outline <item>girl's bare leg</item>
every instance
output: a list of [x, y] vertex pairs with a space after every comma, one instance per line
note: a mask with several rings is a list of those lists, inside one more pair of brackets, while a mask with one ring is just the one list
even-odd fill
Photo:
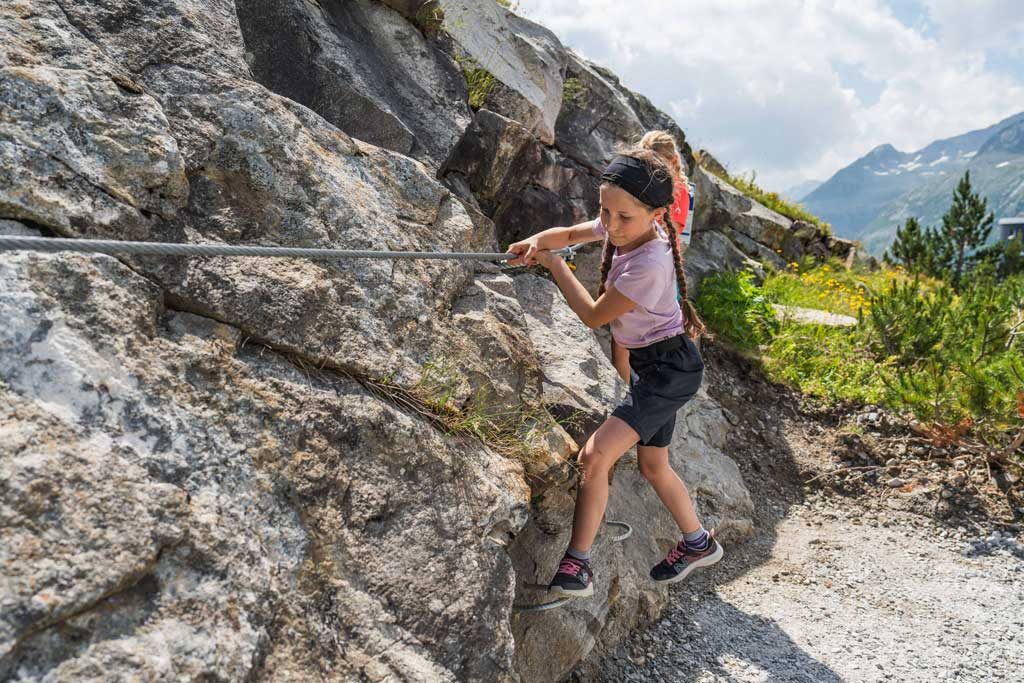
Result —
[[683, 533], [690, 533], [698, 530], [701, 526], [687, 488], [681, 479], [669, 464], [668, 447], [637, 446], [637, 454], [640, 473], [651, 483], [660, 499], [670, 512]]
[[612, 339], [611, 343], [612, 359], [613, 364], [623, 381], [628, 385], [630, 376], [629, 355], [629, 351], [627, 348], [620, 346]]
[[626, 422], [612, 415], [592, 434], [579, 454], [578, 462], [582, 470], [581, 481], [576, 501], [572, 535], [569, 547], [582, 552], [589, 552], [598, 531], [607, 505], [609, 490], [608, 475], [617, 460], [631, 447], [639, 441], [639, 436]]

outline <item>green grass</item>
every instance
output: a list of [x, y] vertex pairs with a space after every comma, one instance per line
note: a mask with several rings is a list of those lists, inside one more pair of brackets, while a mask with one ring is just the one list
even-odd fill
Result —
[[[998, 449], [1006, 447], [1024, 427], [1024, 275], [997, 283], [980, 280], [958, 296], [938, 281], [911, 279], [897, 268], [871, 272], [844, 269], [835, 262], [812, 268], [809, 263], [791, 264], [785, 271], [770, 273], [762, 287], [755, 284], [749, 273], [718, 273], [702, 282], [697, 305], [712, 332], [729, 343], [758, 357], [768, 377], [832, 404], [847, 402], [883, 405], [912, 415], [939, 433], [968, 433]], [[857, 327], [831, 327], [790, 321], [773, 325], [767, 321], [766, 309], [772, 302], [827, 310], [859, 317]]]
[[872, 294], [884, 290], [893, 280], [904, 281], [909, 277], [900, 269], [878, 269], [873, 271], [862, 268], [847, 269], [839, 259], [833, 258], [824, 263], [817, 262], [811, 257], [805, 257], [801, 263], [792, 262], [782, 271], [770, 270], [763, 285], [764, 293], [770, 302], [786, 305], [826, 310], [836, 313], [855, 316], [861, 311], [870, 312], [870, 298]]
[[588, 92], [580, 79], [575, 77], [569, 77], [565, 79], [563, 87], [563, 103], [567, 104], [571, 104], [582, 107], [586, 106], [588, 97]]
[[469, 95], [468, 101], [472, 109], [478, 110], [484, 106], [488, 97], [493, 91], [497, 83], [494, 76], [471, 57], [461, 57], [456, 60], [460, 66], [466, 79]]
[[777, 330], [779, 323], [763, 291], [754, 283], [752, 274], [746, 271], [714, 273], [702, 281], [696, 304], [705, 322], [715, 331], [724, 335], [732, 344], [742, 349], [753, 349], [769, 340]]
[[883, 402], [885, 394], [885, 384], [881, 376], [887, 371], [874, 357], [867, 353], [857, 331], [852, 328], [801, 324], [789, 322], [783, 324], [761, 354], [766, 373], [770, 379], [798, 388], [801, 392], [821, 398], [830, 404], [847, 401], [876, 404]]

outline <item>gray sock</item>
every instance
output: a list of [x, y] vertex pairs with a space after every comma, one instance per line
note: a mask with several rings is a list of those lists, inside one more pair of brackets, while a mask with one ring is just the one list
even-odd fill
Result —
[[591, 554], [589, 550], [585, 551], [580, 551], [575, 549], [570, 546], [566, 549], [566, 554], [575, 559], [589, 562], [591, 559]]
[[692, 548], [701, 549], [707, 546], [709, 538], [707, 532], [702, 525], [696, 531], [685, 533], [683, 535], [683, 540], [685, 545]]

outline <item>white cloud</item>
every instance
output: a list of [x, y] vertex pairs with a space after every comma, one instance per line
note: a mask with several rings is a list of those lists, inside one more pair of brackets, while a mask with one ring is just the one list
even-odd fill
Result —
[[[553, 29], [564, 42], [617, 72], [626, 85], [640, 91], [676, 118], [694, 144], [706, 147], [737, 171], [756, 169], [763, 184], [778, 190], [810, 177], [825, 177], [885, 141], [907, 151], [937, 139], [983, 127], [1024, 108], [1024, 78], [986, 68], [985, 50], [1000, 45], [1013, 51], [1022, 12], [1001, 0], [979, 2], [979, 13], [952, 0], [922, 0], [935, 30], [903, 24], [882, 0], [864, 0], [854, 3], [837, 0], [736, 0], [702, 3], [681, 3], [676, 0], [522, 0], [519, 11]], [[869, 97], [858, 96], [855, 85], [874, 81], [881, 84]], [[846, 85], [835, 70], [837, 63], [846, 71]]]
[[936, 25], [940, 36], [948, 46], [969, 49], [999, 48], [1019, 52], [1024, 50], [1024, 5], [1018, 0], [972, 0], [968, 3], [961, 0], [922, 0], [932, 21]]

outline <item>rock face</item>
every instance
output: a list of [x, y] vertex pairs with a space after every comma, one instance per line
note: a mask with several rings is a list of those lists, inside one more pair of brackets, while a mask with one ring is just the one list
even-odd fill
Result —
[[563, 108], [558, 120], [558, 146], [560, 150], [598, 176], [620, 147], [635, 145], [646, 131], [654, 129], [666, 130], [675, 136], [685, 162], [692, 165], [692, 155], [683, 133], [672, 119], [656, 108], [645, 98], [621, 86], [617, 77], [606, 69], [569, 52]]
[[525, 128], [516, 122], [487, 110], [480, 110], [474, 124], [460, 142], [444, 171], [449, 180], [458, 179], [466, 184], [482, 210], [493, 218], [500, 243], [506, 244], [526, 237], [546, 227], [575, 224], [596, 216], [598, 209], [598, 180], [593, 174], [572, 160], [545, 146]]
[[[0, 583], [0, 679], [96, 679], [552, 681], [657, 615], [667, 595], [647, 582], [645, 572], [676, 536], [669, 516], [627, 460], [616, 477], [609, 514], [636, 523], [629, 543], [599, 546], [600, 593], [594, 600], [557, 614], [512, 616], [524, 582], [548, 579], [568, 534], [575, 476], [569, 459], [623, 391], [599, 346], [546, 279], [462, 262], [351, 261], [335, 264], [282, 260], [78, 256], [0, 253]], [[558, 133], [588, 119], [582, 103], [563, 107], [563, 78], [586, 67], [547, 32], [492, 5], [445, 3], [445, 22], [462, 13], [501, 49], [500, 87], [470, 121], [465, 87], [448, 53], [476, 54], [478, 35], [422, 31], [421, 3], [350, 2], [14, 0], [0, 6], [0, 231], [178, 242], [487, 251], [514, 235], [594, 215], [596, 172], [615, 135], [668, 120], [593, 64], [591, 86], [617, 93], [613, 110], [629, 125], [601, 128], [595, 148]], [[736, 541], [749, 532], [750, 502], [728, 450], [720, 412], [702, 393], [687, 408], [670, 453], [708, 520]]]
[[557, 37], [545, 28], [516, 15], [496, 2], [477, 2], [473, 0], [440, 0], [444, 29], [456, 44], [458, 56], [470, 60], [493, 77], [497, 86], [486, 95], [485, 106], [499, 114], [517, 121], [547, 146], [555, 142], [555, 123], [561, 107], [563, 75], [566, 52]]
[[[513, 641], [507, 625], [513, 578], [510, 559], [490, 538], [517, 529], [525, 522], [524, 490], [513, 464], [482, 446], [444, 437], [423, 420], [384, 403], [350, 379], [304, 370], [273, 350], [246, 342], [239, 330], [215, 321], [163, 308], [159, 288], [112, 258], [16, 254], [0, 261], [3, 316], [2, 371], [4, 572], [1, 671], [66, 679], [116, 672], [124, 677], [275, 678], [321, 670], [328, 677], [387, 675], [422, 680], [507, 679]], [[471, 651], [452, 646], [454, 636], [481, 644]]]
[[[794, 221], [773, 211], [754, 201], [708, 170], [698, 166], [693, 175], [698, 197], [695, 220], [696, 229], [690, 249], [691, 258], [696, 257], [699, 262], [695, 271], [702, 277], [719, 266], [736, 267], [748, 258], [782, 268], [789, 262], [808, 254], [820, 259], [834, 256], [852, 263], [854, 259], [861, 258], [855, 243], [822, 234], [814, 225], [800, 221]], [[712, 237], [709, 232], [719, 233]], [[871, 265], [869, 258], [865, 263]]]
[[238, 0], [236, 6], [253, 75], [272, 91], [306, 105], [353, 137], [417, 158], [436, 171], [443, 163], [471, 120], [465, 81], [456, 63], [421, 34], [419, 30], [397, 12], [371, 0], [337, 1], [313, 4], [299, 0]]

